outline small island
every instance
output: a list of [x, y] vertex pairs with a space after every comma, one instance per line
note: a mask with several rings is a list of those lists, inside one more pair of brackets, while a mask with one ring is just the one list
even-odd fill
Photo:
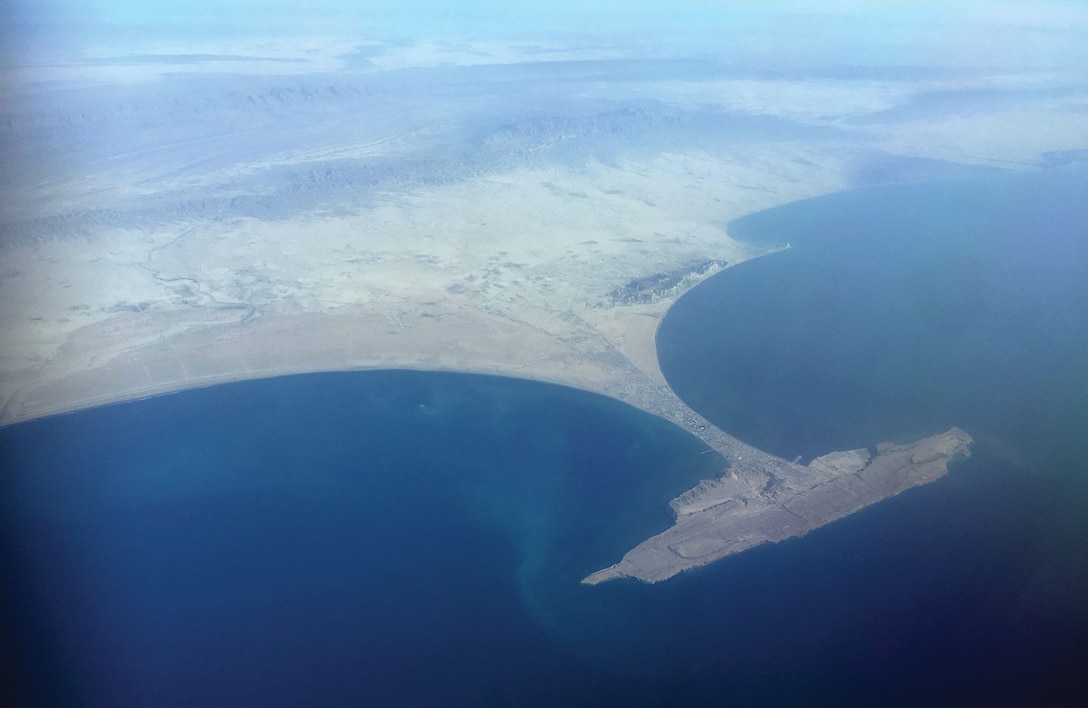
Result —
[[946, 474], [950, 462], [957, 456], [969, 457], [972, 437], [956, 427], [944, 432], [904, 446], [881, 442], [873, 456], [865, 448], [827, 453], [802, 466], [764, 453], [738, 458], [722, 478], [703, 482], [670, 502], [676, 521], [671, 528], [643, 542], [625, 554], [620, 562], [583, 578], [582, 583], [592, 585], [627, 576], [652, 584], [764, 543], [772, 543], [799, 536], [915, 486], [931, 483]]

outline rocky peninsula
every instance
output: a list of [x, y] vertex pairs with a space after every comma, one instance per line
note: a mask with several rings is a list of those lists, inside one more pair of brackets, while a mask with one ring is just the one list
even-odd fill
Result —
[[761, 453], [737, 459], [722, 478], [703, 482], [670, 502], [676, 523], [666, 531], [643, 542], [625, 554], [620, 562], [585, 577], [582, 583], [592, 585], [627, 576], [652, 584], [764, 543], [772, 543], [799, 536], [915, 486], [931, 483], [945, 475], [954, 457], [970, 455], [971, 436], [956, 427], [944, 433], [903, 445], [880, 443], [874, 456], [865, 448], [827, 453], [804, 466]]
[[[717, 273], [778, 250], [733, 240], [725, 225], [752, 212], [851, 187], [1033, 165], [1042, 153], [1083, 147], [1083, 107], [1026, 91], [1039, 76], [949, 74], [937, 83], [929, 72], [893, 72], [884, 80], [768, 72], [724, 56], [708, 62], [675, 61], [694, 50], [686, 43], [648, 60], [645, 48], [551, 38], [522, 41], [361, 40], [356, 36], [253, 38], [180, 47], [150, 35], [121, 50], [107, 36], [86, 46], [14, 52], [0, 71], [0, 156], [6, 166], [0, 191], [0, 427], [101, 405], [240, 380], [300, 373], [391, 368], [472, 372], [541, 380], [603, 394], [667, 419], [702, 440], [730, 465], [726, 475], [673, 501], [678, 524], [586, 581], [631, 575], [652, 582], [752, 546], [795, 536], [944, 473], [950, 456], [967, 452], [968, 436], [957, 430], [907, 446], [835, 453], [801, 466], [769, 455], [732, 438], [687, 406], [668, 386], [658, 366], [654, 334], [663, 315], [683, 292]], [[998, 79], [1015, 83], [1017, 101], [977, 109], [971, 120], [924, 98], [934, 91], [988, 91]], [[707, 48], [724, 46], [716, 32]]]

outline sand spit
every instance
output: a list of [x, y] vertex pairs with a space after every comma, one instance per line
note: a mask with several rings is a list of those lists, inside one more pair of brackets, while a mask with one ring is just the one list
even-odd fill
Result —
[[[513, 44], [385, 42], [305, 37], [204, 47], [157, 46], [150, 36], [136, 54], [110, 45], [64, 50], [64, 56], [13, 55], [0, 72], [0, 156], [8, 167], [0, 180], [0, 425], [201, 386], [295, 373], [393, 368], [474, 372], [541, 380], [608, 395], [674, 422], [724, 456], [731, 476], [708, 485], [677, 508], [679, 529], [740, 504], [772, 510], [799, 483], [859, 464], [853, 452], [801, 467], [753, 449], [713, 426], [677, 398], [659, 371], [654, 336], [662, 316], [683, 292], [718, 272], [772, 252], [730, 239], [726, 224], [753, 212], [854, 186], [1035, 166], [1043, 155], [1083, 147], [1083, 99], [1052, 91], [1061, 75], [1002, 68], [987, 72], [910, 70], [788, 79], [768, 66], [751, 75], [733, 57], [718, 64], [646, 59], [645, 48]], [[762, 540], [777, 540], [850, 512], [822, 500], [808, 520], [764, 530]], [[964, 116], [953, 103], [925, 100], [936, 92], [996, 95]], [[688, 568], [722, 552], [710, 536], [682, 547]], [[868, 504], [900, 490], [901, 483], [874, 483], [855, 493]], [[937, 467], [912, 465], [903, 485], [932, 474]], [[817, 492], [790, 493], [795, 505], [815, 504]], [[850, 478], [883, 470], [883, 453]], [[724, 47], [716, 33], [706, 47]], [[688, 42], [668, 51], [691, 52]]]

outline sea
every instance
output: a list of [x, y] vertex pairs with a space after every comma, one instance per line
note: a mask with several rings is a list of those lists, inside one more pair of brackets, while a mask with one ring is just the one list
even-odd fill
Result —
[[324, 373], [233, 383], [41, 419], [0, 430], [0, 624], [9, 704], [55, 706], [371, 705], [376, 706], [650, 706], [1038, 704], [1087, 693], [1082, 670], [1088, 658], [1088, 172], [1076, 166], [966, 180], [874, 187], [818, 198], [746, 217], [729, 227], [739, 240], [790, 247], [719, 273], [678, 300], [657, 333], [662, 370], [680, 397], [722, 428], [776, 454], [807, 459], [831, 450], [910, 440], [958, 425], [976, 438], [972, 456], [954, 463], [949, 475], [796, 539], [757, 548], [654, 586], [626, 579], [589, 588], [578, 581], [671, 524], [667, 500], [727, 467], [706, 445], [663, 420], [595, 394], [537, 382], [466, 374], [405, 371]]

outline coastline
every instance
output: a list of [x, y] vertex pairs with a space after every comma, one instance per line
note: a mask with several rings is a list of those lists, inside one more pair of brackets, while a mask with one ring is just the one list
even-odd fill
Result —
[[[721, 184], [738, 163], [698, 152], [614, 167], [594, 165], [591, 170], [519, 169], [498, 176], [386, 194], [386, 204], [332, 216], [306, 215], [288, 220], [232, 219], [149, 224], [146, 230], [98, 227], [82, 238], [3, 244], [8, 273], [0, 273], [0, 331], [0, 426], [103, 404], [242, 379], [319, 371], [394, 368], [471, 372], [536, 379], [608, 395], [681, 424], [693, 417], [668, 389], [658, 367], [654, 337], [660, 317], [681, 294], [716, 272], [776, 250], [736, 242], [715, 222], [842, 187], [839, 179], [797, 160], [791, 185], [770, 191], [776, 175], [748, 171], [748, 184]], [[600, 199], [570, 199], [568, 193], [593, 189]], [[668, 205], [647, 205], [647, 194], [669, 199]], [[749, 184], [765, 185], [754, 196]]]
[[[87, 408], [241, 380], [324, 371], [395, 369], [476, 373], [537, 380], [605, 395], [670, 421], [705, 443], [753, 485], [804, 475], [799, 466], [742, 443], [695, 412], [666, 384], [657, 360], [655, 329], [678, 297], [713, 274], [775, 251], [731, 239], [723, 226], [745, 215], [854, 186], [935, 175], [1037, 165], [1040, 155], [1082, 146], [1082, 115], [1076, 104], [1057, 111], [1045, 99], [1019, 105], [1011, 116], [998, 106], [969, 122], [936, 109], [904, 123], [892, 110], [931, 90], [931, 76], [906, 74], [886, 85], [814, 78], [799, 83], [720, 72], [703, 78], [665, 60], [656, 79], [612, 56], [606, 63], [624, 89], [615, 93], [586, 78], [582, 62], [600, 59], [592, 49], [573, 62], [540, 48], [391, 44], [357, 64], [355, 43], [296, 38], [275, 47], [243, 43], [231, 51], [262, 62], [203, 62], [168, 47], [149, 47], [147, 62], [82, 56], [65, 65], [33, 57], [2, 75], [11, 86], [0, 117], [24, 175], [0, 185], [0, 427]], [[269, 52], [299, 59], [290, 72], [268, 58]], [[570, 103], [553, 103], [574, 85], [586, 93]], [[798, 113], [797, 88], [814, 104]], [[526, 85], [517, 80], [529, 66], [537, 79]]]
[[766, 543], [775, 543], [800, 536], [917, 486], [932, 483], [947, 474], [950, 462], [957, 457], [970, 457], [971, 436], [956, 427], [948, 431], [906, 445], [879, 443], [874, 457], [865, 448], [827, 453], [805, 466], [768, 457], [738, 460], [726, 475], [716, 480], [706, 480], [669, 503], [674, 515], [674, 525], [628, 551], [619, 562], [584, 577], [581, 584], [594, 585], [621, 578], [633, 578], [651, 585]]
[[[726, 267], [683, 278], [683, 286], [647, 303], [600, 308], [564, 319], [565, 329], [556, 332], [471, 307], [408, 319], [358, 307], [331, 313], [294, 313], [253, 317], [230, 308], [222, 320], [191, 324], [167, 335], [144, 337], [144, 344], [126, 347], [142, 330], [163, 331], [172, 319], [169, 313], [126, 312], [76, 333], [36, 382], [32, 377], [3, 407], [1, 422], [8, 425], [75, 410], [241, 380], [326, 371], [356, 371], [389, 369], [472, 373], [521, 378], [576, 388], [616, 399], [673, 423], [703, 442], [729, 464], [720, 478], [703, 482], [671, 502], [676, 525], [632, 548], [618, 563], [588, 576], [581, 582], [591, 585], [628, 576], [651, 584], [755, 546], [800, 535], [915, 486], [943, 477], [952, 454], [969, 454], [970, 436], [956, 430], [906, 446], [883, 445], [872, 463], [865, 452], [830, 453], [806, 465], [792, 463], [741, 442], [696, 413], [668, 386], [659, 368], [655, 344], [657, 324], [680, 295]], [[922, 464], [883, 465], [890, 456], [908, 460], [912, 452], [936, 447], [950, 452], [925, 458]], [[858, 473], [883, 467], [884, 473], [867, 482]], [[43, 374], [51, 370], [65, 372], [50, 378]], [[809, 509], [800, 517], [794, 507]]]
[[660, 318], [680, 295], [720, 269], [690, 279], [684, 288], [649, 304], [598, 309], [566, 317], [562, 331], [548, 331], [525, 322], [469, 306], [408, 318], [366, 307], [347, 307], [323, 313], [275, 313], [252, 318], [231, 310], [214, 311], [205, 320], [186, 320], [168, 312], [122, 312], [101, 323], [76, 330], [49, 363], [22, 373], [18, 387], [0, 410], [0, 427], [48, 416], [234, 381], [314, 372], [395, 369], [473, 373], [535, 380], [609, 396], [682, 426], [720, 452], [740, 444], [722, 432], [705, 433], [714, 427], [685, 405], [667, 385], [658, 367], [654, 339]]

